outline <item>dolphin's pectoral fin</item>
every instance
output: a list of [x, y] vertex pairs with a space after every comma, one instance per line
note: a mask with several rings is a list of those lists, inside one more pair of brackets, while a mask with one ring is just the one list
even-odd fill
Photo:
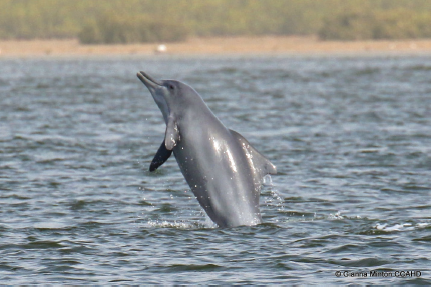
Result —
[[170, 150], [166, 149], [165, 145], [165, 141], [163, 141], [159, 148], [150, 165], [149, 170], [151, 172], [155, 171], [158, 167], [159, 167], [171, 156], [172, 152], [172, 150]]
[[233, 136], [237, 138], [241, 145], [250, 163], [257, 174], [256, 175], [260, 177], [259, 180], [261, 180], [265, 175], [270, 174], [277, 174], [277, 170], [275, 165], [271, 163], [268, 159], [255, 149], [242, 135], [235, 131], [230, 130]]
[[166, 128], [164, 141], [162, 143], [152, 161], [149, 168], [150, 172], [154, 171], [160, 166], [171, 156], [173, 149], [176, 145], [179, 140], [179, 130], [176, 122], [173, 116], [169, 116]]
[[179, 134], [179, 130], [176, 122], [173, 116], [169, 116], [166, 128], [165, 137], [165, 146], [167, 150], [172, 151], [173, 149], [177, 144], [180, 138]]

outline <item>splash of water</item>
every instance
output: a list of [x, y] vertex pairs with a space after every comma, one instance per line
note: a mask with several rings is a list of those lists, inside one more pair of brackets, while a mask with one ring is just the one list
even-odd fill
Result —
[[338, 211], [337, 213], [333, 214], [329, 214], [328, 218], [332, 220], [339, 220], [344, 219], [344, 216], [342, 215], [341, 214], [342, 211]]
[[266, 186], [274, 186], [272, 179], [272, 177], [268, 174], [264, 176], [263, 179], [263, 185]]
[[264, 176], [263, 181], [263, 185], [265, 188], [269, 193], [270, 197], [266, 199], [264, 203], [268, 206], [274, 206], [276, 207], [278, 211], [284, 211], [284, 200], [275, 187], [275, 186], [272, 180], [272, 178], [269, 174]]

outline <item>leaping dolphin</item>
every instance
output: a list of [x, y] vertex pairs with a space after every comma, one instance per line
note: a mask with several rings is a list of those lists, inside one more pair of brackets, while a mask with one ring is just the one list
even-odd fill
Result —
[[262, 222], [259, 204], [260, 191], [264, 176], [268, 174], [276, 174], [276, 167], [253, 147], [242, 135], [225, 127], [221, 122], [210, 110], [196, 91], [186, 84], [173, 80], [167, 80], [157, 81], [142, 71], [136, 75], [148, 89], [162, 113], [166, 124], [165, 137], [150, 165], [149, 171], [154, 171], [164, 163], [173, 152], [182, 173], [196, 198], [211, 220], [221, 227], [231, 227], [243, 225], [255, 225]]

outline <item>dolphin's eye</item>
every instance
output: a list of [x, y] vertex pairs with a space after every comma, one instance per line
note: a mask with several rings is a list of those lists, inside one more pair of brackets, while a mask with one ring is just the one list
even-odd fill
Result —
[[170, 90], [174, 90], [174, 86], [170, 84], [169, 86], [168, 86]]

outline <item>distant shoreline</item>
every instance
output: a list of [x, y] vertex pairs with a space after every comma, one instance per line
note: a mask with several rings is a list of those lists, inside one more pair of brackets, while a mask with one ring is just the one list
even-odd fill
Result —
[[164, 43], [116, 45], [80, 45], [77, 39], [59, 40], [40, 40], [22, 41], [16, 40], [0, 41], [0, 58], [11, 57], [67, 56], [85, 56], [124, 55], [150, 55], [157, 54], [156, 50], [159, 44], [166, 44], [166, 51], [162, 54], [173, 55], [219, 55], [230, 54], [237, 55], [268, 54], [280, 55], [287, 54], [321, 55], [332, 54], [344, 54], [391, 53], [424, 54], [431, 53], [431, 39], [366, 41], [353, 41], [349, 42], [335, 41], [320, 41], [313, 37], [286, 37], [266, 36], [264, 37], [198, 38], [193, 38], [184, 42], [174, 43]]

